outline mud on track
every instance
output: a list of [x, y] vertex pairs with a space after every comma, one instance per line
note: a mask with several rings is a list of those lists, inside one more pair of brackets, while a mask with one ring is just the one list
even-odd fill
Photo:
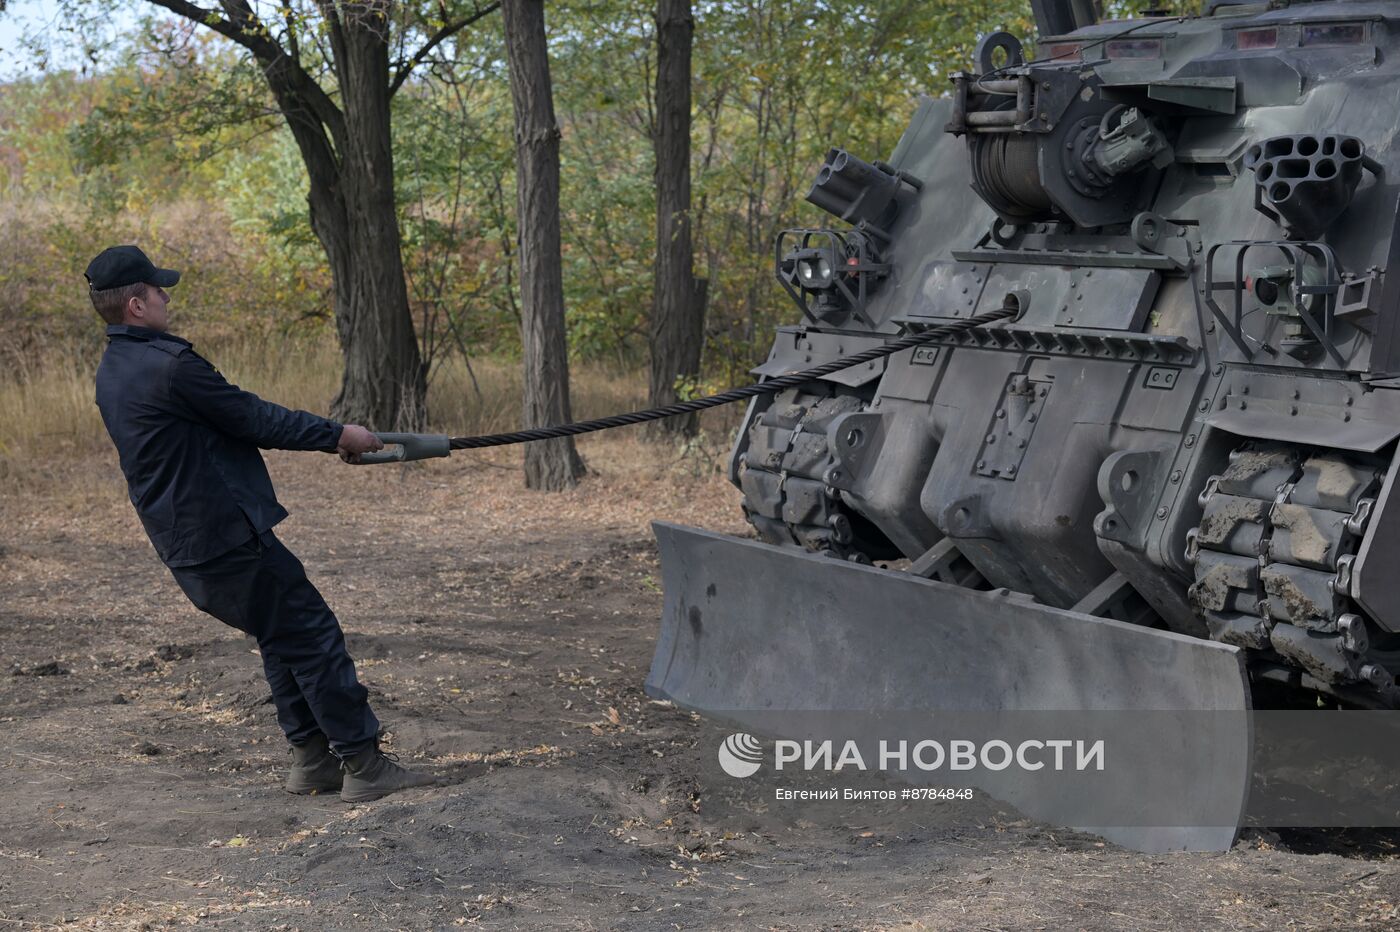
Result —
[[1226, 855], [1143, 856], [981, 806], [962, 825], [896, 834], [805, 823], [757, 833], [747, 813], [728, 810], [696, 774], [714, 749], [690, 715], [649, 701], [641, 691], [661, 601], [647, 519], [657, 517], [742, 533], [735, 497], [724, 483], [627, 440], [599, 439], [582, 445], [596, 472], [580, 491], [557, 497], [522, 493], [516, 473], [461, 456], [421, 468], [351, 469], [319, 455], [271, 455], [275, 481], [294, 517], [278, 530], [338, 612], [393, 747], [409, 764], [436, 769], [453, 783], [351, 808], [332, 797], [292, 798], [279, 789], [287, 761], [251, 641], [190, 609], [144, 539], [105, 454], [4, 490], [0, 588], [0, 927], [161, 928], [191, 924], [221, 928], [793, 928], [1400, 928], [1400, 867], [1386, 833], [1253, 835]]

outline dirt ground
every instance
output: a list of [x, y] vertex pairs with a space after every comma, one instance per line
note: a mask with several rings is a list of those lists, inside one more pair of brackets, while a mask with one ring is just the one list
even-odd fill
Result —
[[1400, 865], [1388, 834], [1250, 834], [1226, 855], [1147, 856], [987, 809], [971, 809], [967, 823], [903, 834], [803, 822], [775, 832], [723, 804], [698, 775], [713, 749], [697, 720], [642, 693], [662, 597], [648, 521], [655, 517], [743, 533], [735, 494], [695, 456], [668, 461], [625, 437], [582, 444], [595, 472], [579, 490], [561, 496], [522, 493], [511, 454], [455, 458], [414, 467], [352, 469], [319, 454], [271, 454], [279, 494], [294, 516], [278, 529], [340, 616], [391, 745], [409, 764], [434, 769], [450, 783], [351, 808], [334, 797], [290, 797], [279, 788], [288, 762], [251, 642], [189, 607], [143, 537], [109, 454], [79, 457], [53, 472], [0, 479], [0, 724], [0, 928], [156, 929], [186, 925], [244, 929], [450, 928], [717, 929], [1400, 928]]

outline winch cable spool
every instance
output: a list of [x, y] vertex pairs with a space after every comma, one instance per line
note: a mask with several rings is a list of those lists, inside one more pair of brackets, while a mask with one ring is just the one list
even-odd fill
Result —
[[1010, 304], [999, 309], [904, 336], [885, 344], [814, 367], [705, 397], [639, 411], [561, 425], [497, 434], [463, 437], [407, 433], [376, 433], [382, 442], [396, 449], [360, 455], [359, 464], [379, 464], [448, 456], [454, 450], [478, 449], [560, 438], [679, 416], [760, 396], [774, 394], [855, 366], [861, 365], [962, 332], [979, 328], [1018, 315], [1020, 307]]

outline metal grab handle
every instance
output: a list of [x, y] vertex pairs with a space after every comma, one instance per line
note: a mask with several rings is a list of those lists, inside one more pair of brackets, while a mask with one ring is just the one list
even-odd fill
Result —
[[381, 451], [361, 454], [358, 465], [372, 465], [399, 462], [405, 462], [430, 458], [450, 456], [450, 441], [448, 435], [389, 432], [380, 432], [375, 435], [386, 445], [386, 449]]

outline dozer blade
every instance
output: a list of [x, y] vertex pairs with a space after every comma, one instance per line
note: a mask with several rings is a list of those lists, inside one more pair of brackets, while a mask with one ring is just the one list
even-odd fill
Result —
[[662, 623], [646, 688], [651, 695], [771, 738], [817, 737], [870, 740], [881, 727], [914, 744], [913, 722], [1007, 732], [1007, 737], [1069, 732], [1105, 738], [1102, 772], [1076, 773], [979, 768], [969, 773], [886, 767], [897, 779], [945, 786], [960, 779], [1039, 820], [1093, 832], [1123, 846], [1145, 851], [1229, 849], [1236, 836], [1249, 789], [1251, 755], [1248, 686], [1241, 655], [1235, 647], [1035, 604], [1001, 591], [975, 591], [892, 571], [660, 522], [653, 524], [661, 555], [665, 596]]

